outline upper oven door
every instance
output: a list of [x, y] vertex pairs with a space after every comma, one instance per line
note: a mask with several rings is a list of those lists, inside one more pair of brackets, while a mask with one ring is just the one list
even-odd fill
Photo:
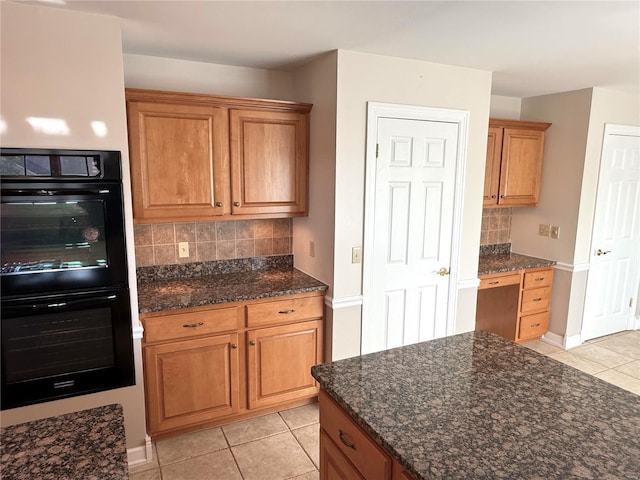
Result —
[[29, 295], [43, 295], [65, 291], [107, 287], [127, 286], [127, 273], [121, 184], [113, 182], [102, 183], [2, 182], [1, 203], [1, 253], [0, 272], [2, 296]]

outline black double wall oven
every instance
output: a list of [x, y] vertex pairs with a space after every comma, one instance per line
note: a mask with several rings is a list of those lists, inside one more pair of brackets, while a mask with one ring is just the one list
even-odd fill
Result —
[[130, 300], [128, 284], [120, 152], [101, 151], [16, 149], [2, 148], [0, 160], [1, 203], [0, 255], [1, 319], [1, 406], [2, 410], [73, 396], [127, 386], [135, 384]]

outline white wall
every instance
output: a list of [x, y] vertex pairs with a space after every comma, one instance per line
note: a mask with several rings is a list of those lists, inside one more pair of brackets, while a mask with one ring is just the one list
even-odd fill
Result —
[[[482, 203], [482, 196], [492, 73], [483, 71], [405, 59], [338, 50], [337, 74], [336, 169], [334, 288], [333, 295], [336, 300], [362, 295], [362, 264], [351, 264], [351, 248], [361, 246], [363, 241], [366, 115], [366, 103], [370, 101], [469, 110], [470, 116], [463, 211], [462, 240], [459, 277], [460, 281], [477, 278], [477, 271]], [[334, 359], [357, 355], [360, 351], [360, 327], [361, 315], [359, 306], [333, 310]], [[467, 330], [474, 327], [475, 295], [462, 295], [462, 300], [473, 305], [463, 305], [461, 310], [466, 316], [457, 320]]]
[[[50, 8], [37, 7], [3, 2], [1, 6], [1, 71], [0, 114], [7, 127], [0, 138], [3, 146], [45, 148], [109, 149], [122, 151], [124, 183], [127, 246], [129, 253], [129, 276], [134, 326], [138, 326], [133, 237], [133, 232], [130, 188], [120, 29], [117, 19]], [[128, 448], [141, 447], [145, 442], [145, 422], [140, 340], [134, 339], [136, 370], [136, 386], [129, 387], [4, 411], [1, 418], [3, 426], [118, 402], [123, 405]], [[57, 119], [66, 123], [69, 131], [65, 134], [48, 134], [36, 131], [25, 120], [30, 117]], [[105, 122], [107, 134], [103, 136], [95, 134], [90, 125], [93, 121]]]
[[492, 118], [508, 119], [515, 120], [519, 120], [521, 113], [521, 105], [522, 99], [515, 97], [491, 95], [490, 116]]
[[207, 63], [139, 55], [124, 54], [124, 66], [125, 84], [127, 88], [137, 88], [232, 96], [249, 97], [282, 100], [293, 100], [293, 74], [289, 72], [268, 70]]

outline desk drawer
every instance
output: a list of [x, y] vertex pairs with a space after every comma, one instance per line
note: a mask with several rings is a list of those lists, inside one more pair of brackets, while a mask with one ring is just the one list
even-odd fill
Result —
[[550, 286], [552, 285], [553, 275], [553, 269], [525, 273], [524, 276], [523, 288], [527, 289]]
[[519, 273], [510, 275], [494, 276], [482, 277], [480, 283], [479, 289], [483, 289], [490, 288], [500, 287], [509, 285], [520, 284], [521, 280], [521, 276]]
[[239, 307], [230, 307], [196, 312], [169, 314], [157, 317], [143, 319], [144, 331], [144, 341], [148, 343], [186, 338], [235, 330], [242, 327]]
[[540, 310], [548, 310], [550, 305], [551, 287], [545, 287], [543, 288], [538, 288], [530, 290], [526, 290], [522, 292], [521, 314], [522, 313], [530, 312]]
[[522, 316], [520, 320], [520, 326], [518, 336], [518, 340], [532, 337], [539, 337], [548, 331], [549, 311], [537, 314]]
[[324, 313], [323, 304], [323, 296], [314, 296], [312, 297], [296, 298], [256, 304], [247, 305], [247, 326], [252, 327], [270, 325], [281, 323], [311, 319], [322, 318]]
[[319, 395], [320, 417], [320, 426], [346, 458], [350, 461], [367, 480], [382, 480], [389, 479], [391, 474], [391, 460], [343, 410], [339, 408], [322, 389]]

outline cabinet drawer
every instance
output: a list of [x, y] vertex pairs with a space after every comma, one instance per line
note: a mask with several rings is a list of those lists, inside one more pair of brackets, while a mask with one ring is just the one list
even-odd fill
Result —
[[247, 327], [261, 326], [323, 317], [323, 296], [315, 296], [311, 297], [297, 298], [257, 304], [247, 305]]
[[553, 269], [546, 270], [533, 272], [524, 273], [524, 277], [523, 288], [528, 289], [542, 287], [551, 286], [553, 277]]
[[520, 326], [518, 335], [518, 339], [522, 339], [530, 337], [538, 337], [547, 332], [549, 320], [549, 311], [537, 314], [522, 316], [520, 320]]
[[481, 278], [479, 289], [493, 288], [516, 284], [520, 284], [521, 280], [521, 276], [519, 273], [517, 274], [498, 276], [490, 276], [485, 278]]
[[521, 312], [524, 313], [539, 310], [548, 310], [550, 305], [551, 287], [544, 287], [530, 290], [526, 290], [522, 292]]
[[145, 343], [149, 343], [218, 333], [237, 329], [242, 327], [239, 307], [226, 308], [207, 310], [199, 312], [179, 313], [143, 319]]
[[320, 421], [321, 427], [342, 453], [357, 469], [366, 480], [378, 480], [389, 479], [391, 474], [391, 460], [367, 435], [364, 431], [349, 418], [322, 389], [319, 395]]

